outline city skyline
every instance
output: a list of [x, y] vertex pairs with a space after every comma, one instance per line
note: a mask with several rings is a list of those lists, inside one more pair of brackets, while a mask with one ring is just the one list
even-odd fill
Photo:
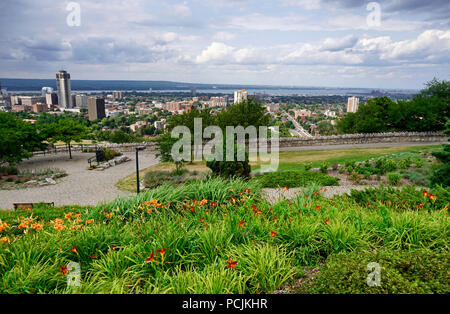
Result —
[[306, 86], [333, 86], [337, 87], [421, 89], [424, 83], [434, 78], [448, 79], [450, 74], [450, 4], [446, 1], [436, 0], [421, 3], [417, 1], [378, 1], [380, 8], [380, 25], [369, 24], [369, 16], [375, 12], [367, 9], [369, 1], [349, 0], [331, 2], [327, 0], [286, 0], [265, 2], [249, 0], [217, 1], [144, 1], [138, 0], [128, 1], [114, 0], [106, 2], [76, 1], [80, 8], [80, 26], [70, 26], [67, 20], [72, 11], [67, 9], [68, 1], [57, 3], [45, 0], [38, 4], [23, 0], [10, 3], [0, 3], [0, 26], [7, 31], [0, 33], [0, 42], [3, 48], [0, 52], [0, 78], [52, 78], [62, 67], [79, 80], [144, 80], [247, 85]]

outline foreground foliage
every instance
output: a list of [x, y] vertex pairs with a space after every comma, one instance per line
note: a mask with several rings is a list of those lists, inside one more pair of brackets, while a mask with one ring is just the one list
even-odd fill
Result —
[[[319, 267], [324, 274], [315, 285], [302, 287], [298, 292], [366, 293], [370, 287], [364, 287], [367, 261], [381, 263], [384, 286], [369, 291], [393, 293], [426, 292], [449, 293], [447, 268], [449, 254], [448, 189], [421, 191], [411, 201], [403, 198], [414, 192], [407, 190], [374, 191], [351, 196], [346, 195], [329, 199], [321, 196], [320, 192], [307, 188], [292, 201], [283, 201], [271, 205], [262, 198], [259, 185], [254, 181], [213, 179], [208, 181], [196, 181], [179, 188], [163, 186], [136, 196], [93, 207], [36, 208], [31, 210], [0, 212], [0, 293], [273, 293], [296, 278], [303, 278], [305, 266], [316, 267], [325, 262], [325, 268]], [[66, 281], [73, 273], [65, 267], [70, 262], [79, 263], [81, 268], [81, 287], [68, 287]], [[388, 193], [395, 202], [375, 201], [366, 203], [378, 194]], [[401, 265], [406, 265], [415, 271], [407, 276]], [[407, 286], [406, 281], [417, 282], [417, 289]], [[345, 266], [339, 260], [352, 262]]]

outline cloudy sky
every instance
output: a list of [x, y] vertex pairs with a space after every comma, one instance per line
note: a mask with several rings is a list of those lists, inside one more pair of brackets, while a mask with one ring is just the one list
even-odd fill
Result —
[[[450, 79], [450, 0], [381, 0], [367, 7], [370, 1], [356, 0], [216, 0], [165, 1], [155, 0], [86, 0], [74, 1], [80, 8], [80, 25], [76, 27], [76, 5], [67, 10], [69, 1], [53, 0], [0, 0], [0, 78], [54, 78], [56, 72], [62, 68], [67, 69], [75, 79], [165, 80], [204, 83], [247, 84], [389, 88], [421, 88], [425, 82], [433, 78]], [[377, 24], [378, 7], [380, 19]]]

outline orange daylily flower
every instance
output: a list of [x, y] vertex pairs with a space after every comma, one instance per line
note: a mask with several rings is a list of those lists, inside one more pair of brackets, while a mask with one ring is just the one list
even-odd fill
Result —
[[55, 230], [60, 231], [64, 230], [65, 226], [62, 224], [55, 224], [54, 227]]
[[237, 265], [237, 261], [232, 261], [231, 259], [231, 255], [226, 263], [228, 264], [227, 268], [231, 268], [235, 269]]
[[36, 223], [32, 225], [31, 228], [37, 231], [39, 231], [43, 228], [43, 224]]
[[1, 232], [7, 229], [9, 226], [6, 222], [1, 222], [1, 219], [0, 221], [0, 232]]
[[86, 221], [86, 224], [90, 224], [94, 222], [94, 219], [90, 219]]
[[330, 219], [329, 221], [329, 219], [325, 219], [324, 222], [327, 224], [329, 224]]
[[4, 243], [7, 244], [5, 243], [10, 243], [10, 241], [8, 237], [2, 237], [0, 240], [0, 242]]
[[320, 210], [321, 206], [317, 205], [316, 205], [315, 209], [318, 210]]
[[245, 221], [241, 220], [239, 224], [238, 225], [239, 227], [243, 227], [245, 223]]
[[58, 273], [62, 273], [63, 276], [65, 276], [68, 272], [67, 266], [60, 266], [60, 271], [58, 271]]
[[145, 259], [145, 262], [155, 262], [154, 256], [154, 252], [152, 250], [150, 257]]
[[74, 213], [70, 212], [66, 214], [65, 217], [67, 219], [71, 218], [72, 217]]
[[272, 230], [271, 230], [270, 229], [271, 236], [274, 237], [278, 234], [274, 231]]
[[107, 214], [106, 217], [108, 219], [112, 218], [112, 217], [115, 215], [111, 212]]
[[210, 203], [213, 207], [216, 207], [217, 206], [217, 202], [215, 201], [214, 201]]
[[284, 190], [289, 190], [289, 187], [285, 186], [284, 185]]
[[78, 254], [77, 249], [76, 250], [77, 246], [76, 245], [71, 248], [73, 249], [68, 250], [68, 252], [72, 252]]

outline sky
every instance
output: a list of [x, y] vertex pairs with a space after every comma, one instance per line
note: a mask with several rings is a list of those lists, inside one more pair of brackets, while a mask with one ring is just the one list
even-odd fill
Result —
[[163, 80], [183, 82], [221, 84], [258, 84], [267, 85], [396, 88], [418, 89], [434, 77], [450, 80], [450, 0], [381, 0], [377, 2], [358, 0], [193, 0], [189, 1], [123, 0], [86, 0], [74, 1], [48, 0], [0, 0], [0, 78], [54, 78], [57, 71], [65, 68], [73, 79], [110, 80]]

